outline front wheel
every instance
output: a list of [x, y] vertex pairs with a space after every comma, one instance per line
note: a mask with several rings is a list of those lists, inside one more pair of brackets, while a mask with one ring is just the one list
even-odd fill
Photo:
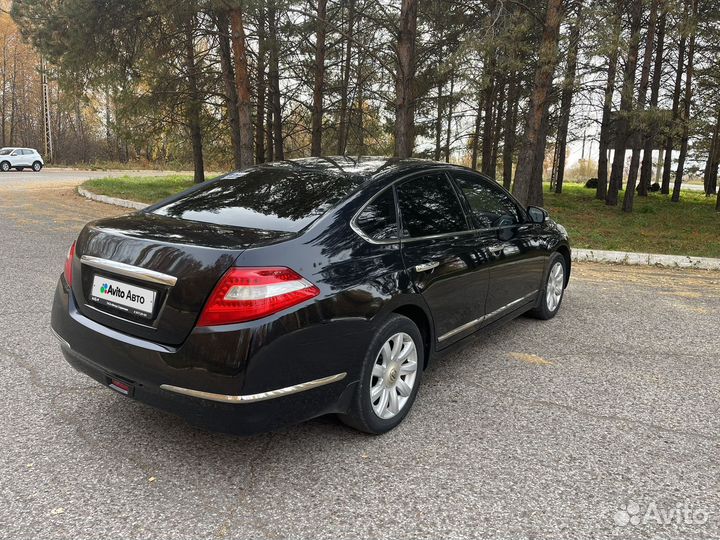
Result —
[[549, 269], [543, 290], [541, 292], [541, 296], [538, 301], [540, 303], [529, 313], [533, 316], [539, 319], [546, 320], [553, 318], [559, 310], [563, 298], [566, 281], [566, 264], [565, 259], [561, 254], [556, 252], [552, 256], [550, 260]]
[[366, 354], [359, 385], [348, 413], [340, 416], [341, 421], [358, 430], [373, 434], [385, 433], [400, 424], [409, 411], [415, 399], [422, 376], [424, 352], [422, 336], [416, 324], [405, 316], [393, 315], [383, 325], [374, 337]]
[[32, 170], [35, 172], [39, 172], [42, 168], [42, 163], [38, 162], [40, 161], [35, 161], [32, 166]]

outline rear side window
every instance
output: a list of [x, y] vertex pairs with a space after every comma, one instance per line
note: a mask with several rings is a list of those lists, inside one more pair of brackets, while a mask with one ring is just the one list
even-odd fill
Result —
[[386, 190], [369, 202], [357, 217], [355, 221], [357, 227], [368, 237], [375, 240], [385, 240], [397, 238], [397, 223], [394, 194], [392, 188]]
[[463, 231], [468, 229], [463, 211], [454, 189], [444, 174], [433, 174], [412, 179], [400, 185], [398, 189], [398, 198], [404, 237], [419, 237]]
[[475, 228], [482, 229], [513, 225], [521, 222], [519, 210], [514, 202], [501, 188], [490, 181], [469, 173], [460, 173], [455, 172], [451, 174], [466, 197], [471, 210], [471, 220]]
[[155, 208], [153, 213], [182, 219], [229, 226], [286, 232], [299, 232], [355, 190], [362, 183], [362, 178], [339, 173], [309, 169], [289, 162], [268, 167], [259, 167], [232, 174], [186, 194], [178, 199]]

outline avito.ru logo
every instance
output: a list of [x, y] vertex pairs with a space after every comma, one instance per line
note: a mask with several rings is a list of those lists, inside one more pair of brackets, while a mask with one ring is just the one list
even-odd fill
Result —
[[112, 286], [107, 283], [103, 283], [100, 289], [100, 294], [109, 295], [123, 299], [127, 299], [133, 302], [136, 302], [140, 304], [145, 304], [145, 298], [140, 294], [133, 293], [132, 291], [125, 291], [121, 288], [117, 286]]

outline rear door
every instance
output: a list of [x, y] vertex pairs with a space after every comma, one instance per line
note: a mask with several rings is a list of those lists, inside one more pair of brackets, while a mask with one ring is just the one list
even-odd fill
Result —
[[22, 155], [21, 159], [22, 159], [21, 165], [25, 166], [29, 166], [28, 167], [32, 165], [33, 153], [31, 150], [27, 149], [23, 149], [22, 151]]
[[487, 322], [501, 316], [534, 300], [540, 288], [547, 255], [544, 244], [533, 231], [532, 225], [526, 218], [525, 213], [509, 194], [495, 182], [470, 171], [452, 171], [451, 176], [464, 195], [470, 210], [470, 216], [473, 227], [478, 230], [481, 240], [479, 248], [482, 253], [489, 261], [489, 276], [490, 282], [485, 309]]
[[474, 331], [482, 321], [488, 286], [488, 272], [482, 254], [478, 252], [475, 232], [470, 229], [457, 192], [444, 171], [423, 174], [400, 182], [396, 185], [401, 223], [401, 242], [404, 264], [417, 290], [422, 294], [430, 308], [434, 321], [437, 339], [441, 346], [449, 344]]

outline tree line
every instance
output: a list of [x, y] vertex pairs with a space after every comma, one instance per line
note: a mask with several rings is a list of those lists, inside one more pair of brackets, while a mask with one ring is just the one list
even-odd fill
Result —
[[[597, 149], [597, 198], [632, 212], [634, 199], [656, 189], [678, 202], [681, 183], [688, 175], [703, 177], [706, 194], [716, 194], [720, 156], [720, 6], [715, 0], [312, 0], [132, 0], [121, 2], [86, 0], [15, 0], [9, 12], [37, 56], [46, 58], [54, 83], [53, 102], [58, 139], [83, 142], [85, 154], [124, 160], [141, 158], [168, 162], [192, 159], [196, 181], [204, 181], [206, 162], [242, 168], [258, 163], [300, 156], [379, 154], [462, 162], [499, 180], [526, 204], [543, 204], [543, 178], [549, 177], [553, 191], [562, 192], [569, 148], [590, 136]], [[13, 119], [10, 135], [3, 104], [2, 144], [34, 131]], [[5, 77], [11, 63], [3, 56], [2, 102], [25, 99]], [[86, 159], [76, 152], [64, 159]]]

